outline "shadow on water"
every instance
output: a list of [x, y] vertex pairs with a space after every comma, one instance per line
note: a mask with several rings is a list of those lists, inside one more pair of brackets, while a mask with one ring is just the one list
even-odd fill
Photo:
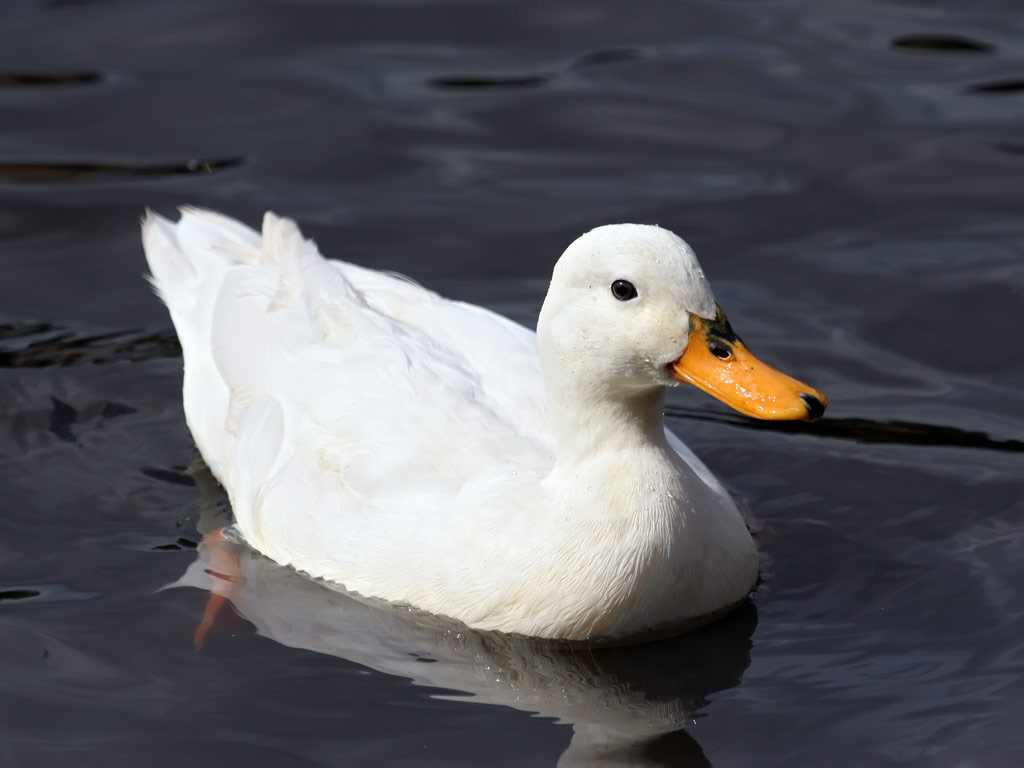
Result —
[[140, 177], [181, 175], [218, 172], [237, 167], [245, 161], [240, 157], [210, 159], [193, 159], [178, 163], [150, 164], [66, 163], [31, 162], [27, 163], [0, 163], [0, 178], [19, 183], [66, 182], [79, 182]]
[[539, 86], [551, 79], [552, 75], [540, 74], [526, 74], [522, 75], [456, 75], [433, 78], [427, 82], [433, 88], [458, 90], [494, 88], [517, 88]]
[[996, 46], [989, 43], [961, 35], [939, 34], [910, 34], [897, 37], [892, 42], [893, 47], [899, 49], [917, 50], [929, 52], [950, 53], [992, 53], [997, 50]]
[[97, 334], [84, 334], [79, 331], [49, 323], [0, 323], [0, 368], [29, 368], [86, 364], [101, 364], [125, 361], [137, 362], [150, 359], [181, 357], [181, 349], [176, 335], [172, 333], [143, 333], [135, 330]]
[[0, 73], [0, 87], [39, 87], [48, 86], [87, 85], [101, 82], [104, 78], [100, 73], [89, 71], [81, 72], [14, 72]]
[[1016, 78], [1012, 79], [999, 80], [972, 85], [966, 89], [966, 93], [973, 94], [1003, 96], [1015, 95], [1024, 92], [1024, 78]]
[[1017, 453], [1024, 452], [1024, 441], [1012, 439], [994, 439], [984, 432], [964, 430], [955, 427], [903, 421], [881, 421], [859, 418], [827, 418], [810, 425], [803, 422], [763, 421], [723, 413], [719, 414], [670, 406], [665, 411], [669, 418], [716, 423], [752, 430], [768, 431], [866, 443], [967, 448]]
[[19, 588], [0, 590], [0, 601], [18, 600], [29, 599], [37, 597], [41, 594], [39, 590]]

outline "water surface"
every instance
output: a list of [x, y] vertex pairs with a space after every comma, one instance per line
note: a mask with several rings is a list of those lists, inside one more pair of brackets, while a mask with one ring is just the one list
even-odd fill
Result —
[[[1024, 318], [1024, 16], [1011, 0], [954, 3], [767, 0], [740, 2], [353, 2], [253, 0], [162, 2], [14, 0], [0, 10], [0, 387], [0, 481], [6, 505], [0, 520], [0, 755], [8, 765], [363, 765], [1012, 766], [1024, 763], [1024, 485], [1024, 365], [1018, 331]], [[695, 248], [733, 324], [754, 352], [827, 392], [833, 405], [819, 425], [764, 425], [733, 415], [699, 392], [672, 392], [669, 421], [735, 494], [757, 529], [764, 581], [743, 611], [698, 633], [645, 646], [594, 652], [466, 632], [326, 590], [243, 550], [237, 553], [247, 581], [195, 652], [192, 644], [211, 586], [203, 534], [227, 518], [226, 500], [197, 463], [180, 407], [181, 360], [166, 313], [144, 283], [137, 222], [145, 205], [169, 214], [181, 203], [209, 206], [256, 224], [266, 208], [295, 217], [328, 255], [406, 273], [429, 286], [533, 325], [554, 258], [582, 230], [616, 220], [657, 223], [681, 233]]]

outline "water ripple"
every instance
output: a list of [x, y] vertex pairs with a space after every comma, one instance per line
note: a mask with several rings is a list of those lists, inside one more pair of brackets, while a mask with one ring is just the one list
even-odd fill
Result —
[[983, 41], [960, 35], [933, 33], [931, 34], [908, 34], [894, 38], [891, 44], [895, 48], [947, 53], [994, 53], [998, 48], [994, 45]]
[[172, 333], [147, 333], [136, 331], [123, 331], [94, 334], [46, 323], [0, 324], [0, 368], [25, 368], [87, 364], [102, 364], [127, 361], [135, 362], [155, 358], [179, 357], [181, 352], [177, 337]]
[[209, 159], [192, 159], [178, 163], [145, 164], [70, 162], [66, 163], [52, 162], [16, 162], [0, 163], [0, 176], [16, 183], [82, 182], [126, 178], [214, 173], [237, 167], [245, 161], [241, 156]]
[[78, 85], [89, 85], [101, 82], [104, 79], [100, 72], [88, 71], [80, 72], [12, 72], [0, 73], [0, 87], [28, 87]]

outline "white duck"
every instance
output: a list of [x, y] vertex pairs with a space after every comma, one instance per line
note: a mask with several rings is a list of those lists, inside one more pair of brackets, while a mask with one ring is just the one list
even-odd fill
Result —
[[187, 208], [177, 224], [149, 213], [143, 223], [143, 239], [154, 285], [169, 309], [184, 351], [184, 413], [203, 457], [230, 495], [238, 532], [250, 545], [276, 561], [365, 595], [406, 603], [484, 629], [571, 640], [615, 638], [673, 631], [743, 600], [759, 572], [756, 548], [733, 501], [701, 462], [662, 425], [663, 388], [687, 380], [750, 416], [780, 419], [817, 419], [827, 403], [820, 393], [758, 362], [734, 336], [690, 247], [667, 229], [629, 224], [600, 227], [578, 238], [558, 260], [535, 333], [480, 307], [451, 301], [400, 278], [323, 258], [291, 221], [266, 214], [261, 235], [233, 219]]

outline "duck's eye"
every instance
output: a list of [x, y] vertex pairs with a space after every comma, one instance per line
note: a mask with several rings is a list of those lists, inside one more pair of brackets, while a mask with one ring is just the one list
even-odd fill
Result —
[[723, 360], [727, 360], [731, 358], [732, 352], [728, 345], [717, 340], [711, 340], [708, 344], [709, 351], [715, 356]]
[[619, 279], [613, 282], [611, 286], [611, 291], [614, 297], [620, 301], [627, 301], [637, 297], [638, 293], [634, 285], [628, 281]]

